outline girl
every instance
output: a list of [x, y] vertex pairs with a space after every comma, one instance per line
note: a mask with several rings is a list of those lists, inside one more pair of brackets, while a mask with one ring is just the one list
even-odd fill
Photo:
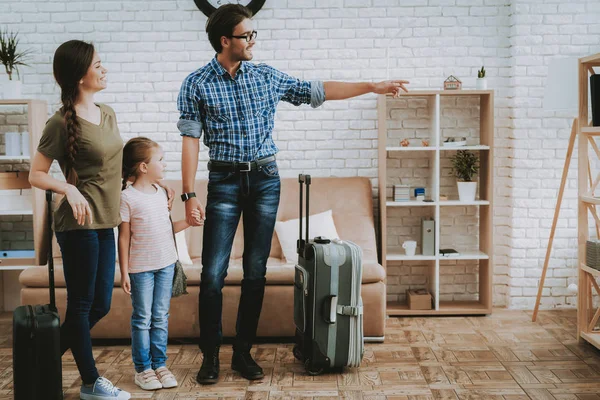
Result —
[[[164, 172], [163, 151], [157, 143], [147, 138], [137, 137], [128, 141], [123, 150], [122, 186], [120, 212], [122, 221], [119, 227], [119, 260], [121, 272], [121, 286], [125, 293], [131, 296], [133, 308], [131, 323], [132, 335], [132, 356], [136, 372], [134, 380], [137, 385], [145, 390], [177, 387], [177, 382], [174, 376], [166, 367], [166, 351], [168, 336], [168, 321], [174, 269], [177, 256], [173, 233], [186, 229], [189, 225], [185, 220], [177, 221], [171, 224], [165, 191], [158, 186]], [[134, 179], [133, 184], [127, 187], [130, 178]]]
[[[63, 353], [70, 348], [82, 379], [80, 398], [86, 400], [125, 400], [130, 398], [130, 394], [116, 387], [106, 378], [100, 377], [93, 357], [90, 330], [110, 310], [115, 270], [115, 248], [113, 228], [119, 224], [119, 194], [123, 143], [118, 128], [114, 111], [108, 105], [94, 103], [94, 95], [107, 87], [106, 70], [92, 44], [77, 40], [72, 40], [60, 45], [54, 54], [53, 71], [55, 79], [60, 87], [62, 107], [47, 122], [31, 165], [30, 182], [32, 186], [45, 190], [49, 189], [64, 196], [54, 213], [54, 228], [61, 251], [67, 294], [66, 316], [61, 328], [61, 349]], [[67, 182], [60, 181], [47, 174], [53, 161], [57, 160]]]

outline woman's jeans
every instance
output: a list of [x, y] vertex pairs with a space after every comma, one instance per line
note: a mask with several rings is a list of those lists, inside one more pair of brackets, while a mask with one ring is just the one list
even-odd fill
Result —
[[168, 336], [168, 322], [174, 272], [174, 263], [166, 267], [156, 270], [129, 274], [131, 283], [131, 296], [133, 308], [131, 321], [132, 339], [132, 357], [136, 372], [142, 372], [151, 368], [155, 370], [166, 365], [167, 355], [166, 355]]
[[200, 346], [203, 352], [210, 352], [222, 342], [222, 290], [227, 272], [233, 241], [241, 215], [243, 215], [244, 239], [243, 266], [243, 279], [241, 285], [241, 296], [237, 314], [236, 337], [233, 347], [234, 351], [244, 352], [249, 351], [255, 338], [264, 296], [266, 269], [267, 260], [269, 256], [280, 196], [280, 181], [277, 165], [274, 161], [250, 172], [210, 172], [208, 186], [202, 257], [203, 269], [201, 275], [199, 300]]
[[70, 348], [84, 384], [93, 384], [99, 376], [93, 356], [90, 331], [97, 322], [109, 312], [110, 308], [114, 283], [116, 250], [113, 228], [92, 230], [75, 230], [55, 233], [60, 247], [63, 260], [63, 267], [67, 292], [67, 306], [65, 320], [61, 327], [61, 349], [63, 354]]

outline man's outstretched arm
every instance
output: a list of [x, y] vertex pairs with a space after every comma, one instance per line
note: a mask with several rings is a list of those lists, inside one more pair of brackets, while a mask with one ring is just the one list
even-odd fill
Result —
[[408, 92], [405, 86], [410, 81], [402, 80], [390, 80], [376, 83], [364, 82], [359, 82], [353, 83], [349, 82], [327, 81], [323, 83], [325, 95], [325, 100], [340, 100], [347, 99], [369, 93], [384, 94], [391, 94], [395, 96], [399, 95], [401, 91]]

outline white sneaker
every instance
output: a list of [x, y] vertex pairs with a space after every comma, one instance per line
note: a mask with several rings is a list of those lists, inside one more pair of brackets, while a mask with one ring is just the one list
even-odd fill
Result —
[[92, 386], [87, 386], [82, 384], [80, 391], [80, 399], [85, 400], [129, 400], [131, 396], [128, 392], [122, 390], [115, 386], [107, 379], [103, 377], [99, 377]]
[[155, 390], [160, 389], [163, 387], [161, 383], [155, 373], [153, 369], [148, 369], [142, 372], [135, 374], [134, 382], [142, 389], [145, 390]]
[[162, 385], [163, 388], [170, 388], [177, 387], [178, 383], [175, 377], [167, 367], [161, 367], [155, 370], [156, 374]]

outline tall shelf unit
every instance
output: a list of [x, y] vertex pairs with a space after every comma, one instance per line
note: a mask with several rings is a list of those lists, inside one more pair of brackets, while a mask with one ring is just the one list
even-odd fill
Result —
[[[46, 251], [47, 247], [43, 237], [43, 225], [46, 220], [45, 196], [44, 191], [31, 187], [28, 181], [29, 171], [21, 171], [17, 172], [0, 172], [0, 190], [15, 190], [30, 189], [31, 196], [23, 199], [18, 206], [0, 207], [0, 216], [13, 215], [32, 215], [34, 251], [34, 255], [26, 254], [22, 255], [20, 251], [16, 251], [16, 256], [6, 249], [0, 249], [4, 252], [0, 256], [0, 309], [11, 310], [18, 304], [20, 286], [18, 280], [18, 273], [29, 266], [46, 264], [47, 260]], [[7, 106], [25, 106], [27, 115], [27, 130], [30, 136], [29, 141], [29, 153], [33, 156], [40, 140], [43, 129], [48, 118], [47, 103], [41, 100], [31, 99], [0, 100], [0, 111]], [[14, 156], [0, 155], [0, 160], [21, 162], [29, 160], [30, 156]]]
[[[588, 109], [589, 85], [590, 76], [595, 74], [594, 67], [600, 67], [600, 53], [590, 56], [579, 59], [578, 75], [579, 99], [579, 112], [575, 125], [579, 142], [578, 147], [578, 267], [578, 338], [583, 339], [596, 347], [600, 350], [600, 331], [597, 327], [600, 316], [600, 310], [594, 302], [594, 292], [600, 297], [600, 288], [597, 281], [600, 276], [600, 271], [586, 265], [586, 242], [590, 236], [589, 215], [593, 216], [597, 233], [600, 226], [600, 220], [597, 212], [600, 205], [600, 194], [596, 194], [600, 175], [592, 176], [592, 166], [599, 167], [600, 153], [596, 139], [600, 134], [600, 126], [594, 126], [590, 120]], [[589, 148], [593, 149], [593, 155], [591, 158]]]
[[[402, 94], [397, 98], [387, 95], [378, 95], [379, 158], [378, 167], [380, 232], [380, 260], [388, 275], [388, 292], [387, 315], [483, 315], [492, 313], [493, 241], [493, 148], [494, 126], [494, 94], [492, 90], [417, 90]], [[473, 202], [459, 201], [454, 182], [454, 190], [448, 186], [448, 157], [458, 150], [471, 150], [479, 156], [478, 194]], [[472, 269], [477, 278], [472, 284], [476, 291], [474, 298], [466, 299], [439, 300], [445, 284], [439, 277], [451, 269], [446, 262], [457, 263], [466, 262], [478, 265]], [[469, 208], [474, 208], [476, 226], [472, 226], [467, 234], [463, 232], [461, 236], [471, 236], [474, 248], [462, 249], [459, 242], [453, 246], [461, 255], [450, 257], [440, 255], [440, 239], [452, 237], [452, 226], [441, 226], [442, 219], [460, 213]], [[462, 136], [460, 126], [450, 130], [444, 125], [445, 111], [444, 104], [451, 100], [460, 104], [466, 114], [476, 114], [476, 124], [465, 146], [457, 147], [446, 147], [443, 142], [445, 138], [452, 136]], [[390, 298], [390, 290], [392, 286], [399, 289], [427, 287], [433, 298], [432, 310], [411, 310], [405, 301]], [[405, 227], [396, 215], [406, 216], [414, 222], [426, 217], [435, 221], [435, 243], [433, 255], [422, 255], [420, 247], [421, 227]], [[411, 191], [416, 187], [426, 187], [426, 197], [433, 201], [427, 202], [411, 200], [403, 202], [393, 200], [393, 185], [398, 182], [406, 168], [402, 168], [404, 162], [415, 171], [413, 176], [403, 178], [401, 183], [411, 185]], [[390, 267], [400, 265], [406, 269], [423, 271], [426, 278], [422, 281], [390, 284], [390, 272]], [[419, 243], [416, 254], [408, 257], [390, 232], [400, 232]], [[400, 146], [399, 141], [408, 131], [412, 143], [407, 147]], [[446, 200], [440, 200], [440, 195], [449, 194]], [[427, 146], [421, 143], [422, 139], [429, 139]], [[457, 99], [445, 99], [446, 95]]]

